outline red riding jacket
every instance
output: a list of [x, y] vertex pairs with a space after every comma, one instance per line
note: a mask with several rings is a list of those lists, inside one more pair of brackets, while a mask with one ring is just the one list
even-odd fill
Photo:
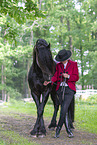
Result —
[[66, 79], [66, 83], [68, 84], [69, 88], [75, 91], [76, 91], [76, 87], [75, 84], [77, 80], [78, 82], [79, 78], [79, 74], [78, 69], [77, 62], [75, 62], [70, 60], [69, 59], [66, 67], [64, 71], [64, 65], [60, 62], [61, 63], [57, 63], [56, 67], [56, 71], [54, 75], [51, 79], [53, 85], [53, 81], [54, 82], [58, 81], [57, 82], [56, 92], [59, 88], [60, 84], [63, 80], [62, 72], [63, 74], [64, 72], [69, 74], [70, 76], [70, 78], [68, 79]]

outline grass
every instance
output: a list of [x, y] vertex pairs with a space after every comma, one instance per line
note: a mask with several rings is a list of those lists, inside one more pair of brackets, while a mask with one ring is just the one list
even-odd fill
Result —
[[81, 104], [76, 104], [75, 113], [75, 123], [77, 128], [81, 130], [88, 131], [88, 132], [97, 134], [97, 104], [93, 105]]
[[[77, 102], [75, 106], [75, 122], [74, 124], [76, 129], [91, 133], [93, 133], [97, 134], [97, 104], [93, 105], [86, 104], [79, 102], [79, 103]], [[26, 115], [30, 115], [35, 117], [37, 114], [36, 107], [34, 103], [15, 102], [14, 102], [10, 104], [5, 103], [4, 106], [0, 107], [0, 115], [1, 113], [6, 115], [7, 114], [11, 116], [14, 116], [14, 112], [17, 113], [22, 113]], [[25, 138], [24, 137], [19, 135], [19, 134], [12, 131], [3, 130], [0, 134], [1, 135], [3, 136], [0, 136], [0, 145], [31, 145], [35, 145], [35, 143], [31, 142], [30, 142]], [[49, 121], [51, 120], [53, 113], [53, 105], [49, 104], [47, 104], [44, 110], [44, 118]], [[2, 137], [6, 136], [6, 139], [2, 139]], [[59, 117], [59, 113], [58, 111], [58, 115], [57, 119]]]
[[[8, 112], [11, 112], [10, 115], [12, 114], [12, 116], [14, 112], [18, 113], [22, 113], [34, 116], [35, 118], [37, 115], [37, 111], [35, 103], [31, 102], [33, 103], [30, 103], [26, 102], [28, 103], [20, 102], [15, 101], [14, 103], [9, 103], [11, 104], [5, 103], [5, 108], [4, 106], [3, 111], [6, 115]], [[52, 117], [53, 113], [53, 109], [54, 109], [53, 105], [49, 104], [50, 105], [47, 104], [44, 110], [44, 118], [45, 116], [48, 120], [48, 118], [51, 119], [50, 117]], [[7, 110], [6, 108], [7, 105]]]
[[2, 136], [6, 136], [5, 141], [0, 139], [0, 145], [39, 145], [34, 142], [29, 141], [25, 138], [22, 136], [21, 136], [17, 133], [13, 131], [3, 131], [2, 134]]
[[[75, 124], [76, 128], [80, 129], [85, 130], [91, 133], [96, 133], [97, 135], [97, 104], [93, 105], [86, 104], [82, 103], [76, 103], [75, 108]], [[37, 115], [36, 107], [34, 103], [26, 103], [20, 102], [16, 102], [12, 104], [9, 104], [6, 110], [6, 106], [4, 109], [3, 107], [3, 112], [7, 114], [9, 112], [11, 112], [10, 115], [14, 115], [14, 112], [27, 114], [36, 117]], [[49, 120], [51, 120], [53, 113], [53, 105], [50, 104], [50, 105], [47, 104], [44, 110], [44, 118], [45, 118]], [[58, 111], [58, 115], [57, 119], [59, 117], [59, 113]]]

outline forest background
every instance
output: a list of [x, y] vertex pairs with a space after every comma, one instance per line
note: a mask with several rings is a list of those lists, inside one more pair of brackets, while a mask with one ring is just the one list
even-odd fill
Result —
[[80, 78], [77, 84], [81, 86], [83, 90], [84, 89], [97, 89], [97, 47], [97, 0], [76, 0], [78, 1], [72, 0], [35, 0], [1, 0], [0, 3], [0, 83], [0, 100], [6, 101], [10, 98], [16, 98], [14, 99], [24, 98], [30, 97], [30, 92], [27, 80], [28, 72], [30, 68], [32, 61], [32, 53], [35, 43], [38, 38], [44, 38], [47, 42], [51, 44], [51, 50], [54, 58], [58, 51], [64, 48], [72, 51], [72, 57], [71, 59], [78, 62], [79, 71], [80, 75]]

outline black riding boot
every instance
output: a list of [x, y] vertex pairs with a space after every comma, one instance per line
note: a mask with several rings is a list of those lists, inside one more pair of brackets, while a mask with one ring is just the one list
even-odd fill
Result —
[[69, 114], [69, 121], [70, 127], [71, 129], [75, 129], [73, 125], [72, 118], [71, 120], [71, 115], [70, 110], [68, 114]]
[[66, 130], [69, 136], [67, 137], [71, 138], [74, 137], [74, 136], [71, 130], [70, 129], [69, 121], [68, 117], [68, 113], [66, 113], [65, 120], [65, 124]]

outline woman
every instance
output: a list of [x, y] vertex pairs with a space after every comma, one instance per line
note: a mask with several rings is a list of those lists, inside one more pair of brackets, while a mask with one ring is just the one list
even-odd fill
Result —
[[[70, 128], [68, 115], [68, 111], [71, 103], [73, 99], [74, 95], [76, 91], [76, 87], [75, 84], [77, 80], [78, 82], [79, 76], [77, 62], [72, 61], [69, 59], [71, 55], [71, 51], [63, 49], [64, 50], [59, 51], [55, 58], [57, 62], [58, 60], [59, 62], [56, 66], [56, 70], [54, 75], [51, 79], [52, 84], [57, 81], [57, 84], [56, 89], [58, 96], [59, 94], [59, 98], [61, 101], [61, 106], [60, 117], [58, 123], [58, 125], [56, 129], [55, 138], [58, 138], [60, 133], [60, 131], [64, 123], [65, 123], [66, 130], [68, 134], [68, 137], [73, 137], [73, 134]], [[45, 81], [44, 84], [45, 85], [47, 85], [51, 82], [49, 81], [50, 82]]]

